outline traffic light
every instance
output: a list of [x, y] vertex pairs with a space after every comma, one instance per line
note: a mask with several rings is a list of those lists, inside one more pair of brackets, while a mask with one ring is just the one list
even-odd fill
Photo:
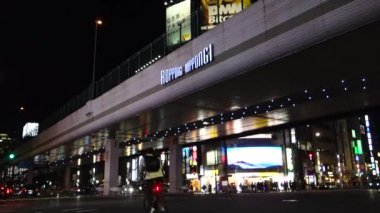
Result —
[[313, 156], [312, 154], [313, 153], [309, 153], [308, 156], [311, 161]]
[[8, 157], [11, 161], [12, 160], [15, 158], [15, 154], [14, 153], [10, 153]]
[[308, 159], [312, 161], [314, 156], [314, 153], [312, 151], [308, 151], [307, 154]]

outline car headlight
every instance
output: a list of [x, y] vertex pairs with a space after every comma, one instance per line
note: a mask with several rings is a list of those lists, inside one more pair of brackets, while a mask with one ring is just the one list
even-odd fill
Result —
[[369, 182], [369, 186], [372, 186], [374, 184], [370, 183]]

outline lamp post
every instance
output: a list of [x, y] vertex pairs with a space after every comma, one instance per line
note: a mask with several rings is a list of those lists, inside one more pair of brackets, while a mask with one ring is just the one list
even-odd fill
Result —
[[94, 99], [95, 80], [96, 60], [97, 42], [97, 34], [98, 26], [103, 24], [102, 20], [98, 19], [96, 20], [95, 21], [95, 26], [94, 39], [94, 43], [93, 60], [93, 67], [92, 76], [91, 95], [91, 99]]

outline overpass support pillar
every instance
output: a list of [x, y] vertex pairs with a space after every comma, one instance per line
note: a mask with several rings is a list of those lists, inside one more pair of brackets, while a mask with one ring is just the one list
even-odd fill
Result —
[[30, 166], [28, 169], [26, 176], [26, 184], [28, 184], [28, 185], [33, 183], [33, 180], [34, 170], [33, 166]]
[[[72, 165], [73, 164], [69, 163], [65, 166], [64, 170], [63, 181], [63, 189], [68, 190], [72, 187], [72, 180], [71, 171]], [[71, 150], [71, 145], [66, 145], [65, 148], [65, 157], [66, 159], [70, 159], [71, 155], [70, 148]]]
[[118, 185], [118, 181], [119, 171], [118, 173], [120, 151], [117, 143], [116, 142], [115, 137], [114, 130], [110, 130], [110, 135], [106, 144], [105, 149], [105, 159], [104, 180], [104, 189], [103, 194], [105, 195], [109, 195], [112, 190], [112, 188], [117, 186]]
[[70, 168], [71, 169], [69, 165], [65, 167], [64, 182], [64, 188], [65, 190], [69, 190], [71, 188], [70, 184], [71, 180]]
[[169, 190], [171, 192], [181, 192], [181, 186], [183, 185], [182, 164], [181, 146], [178, 144], [178, 140], [176, 139], [172, 141], [169, 147], [169, 158], [170, 162], [169, 169], [169, 181], [170, 185]]

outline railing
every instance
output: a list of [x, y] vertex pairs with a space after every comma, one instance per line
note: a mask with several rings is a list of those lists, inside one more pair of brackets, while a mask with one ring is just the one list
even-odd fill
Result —
[[[174, 46], [168, 48], [166, 44], [166, 33], [164, 33], [151, 43], [146, 46], [136, 53], [131, 56], [99, 80], [95, 82], [94, 87], [91, 85], [86, 89], [52, 114], [52, 115], [40, 123], [40, 131], [42, 131], [53, 125], [57, 122], [83, 106], [90, 100], [92, 99], [92, 89], [94, 89], [94, 99], [98, 97], [123, 82], [152, 64], [158, 60], [179, 48], [188, 42], [180, 42]], [[191, 39], [193, 39], [205, 32], [201, 30], [201, 13], [196, 10], [189, 18], [191, 21]], [[180, 39], [181, 37], [181, 23], [178, 23], [170, 33], [177, 32]]]

